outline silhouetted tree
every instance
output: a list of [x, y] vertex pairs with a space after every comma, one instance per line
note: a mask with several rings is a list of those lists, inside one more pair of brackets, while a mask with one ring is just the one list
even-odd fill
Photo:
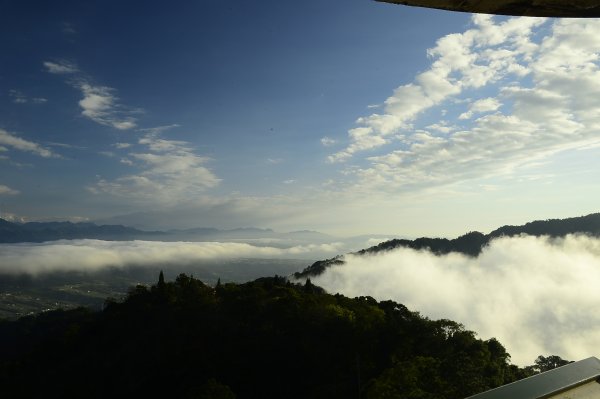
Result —
[[533, 369], [538, 372], [543, 372], [548, 371], [561, 366], [571, 363], [572, 361], [562, 359], [560, 356], [555, 355], [551, 355], [547, 357], [541, 355], [535, 360], [534, 364]]
[[160, 288], [164, 288], [165, 286], [164, 275], [162, 270], [160, 270], [157, 287]]

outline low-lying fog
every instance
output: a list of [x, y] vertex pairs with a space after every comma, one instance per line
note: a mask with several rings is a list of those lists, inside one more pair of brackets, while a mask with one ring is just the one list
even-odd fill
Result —
[[219, 242], [169, 242], [147, 241], [108, 241], [84, 239], [80, 240], [66, 240], [38, 243], [0, 244], [0, 274], [37, 274], [42, 272], [65, 271], [91, 271], [108, 267], [141, 266], [154, 266], [164, 264], [183, 265], [210, 260], [249, 258], [272, 259], [318, 259], [322, 256], [333, 256], [341, 250], [339, 243], [301, 245], [284, 248], [252, 245], [245, 243]]
[[60, 308], [66, 309], [81, 306], [101, 309], [107, 297], [122, 298], [130, 287], [139, 284], [149, 285], [156, 283], [159, 271], [163, 270], [166, 278], [173, 281], [180, 272], [191, 275], [211, 285], [218, 281], [243, 283], [264, 276], [282, 275], [286, 276], [303, 269], [316, 260], [324, 256], [331, 256], [339, 252], [339, 244], [308, 244], [285, 246], [279, 241], [280, 247], [259, 246], [246, 243], [130, 241], [107, 241], [86, 239], [82, 240], [68, 240], [40, 243], [0, 244], [0, 318], [14, 319], [22, 316]]

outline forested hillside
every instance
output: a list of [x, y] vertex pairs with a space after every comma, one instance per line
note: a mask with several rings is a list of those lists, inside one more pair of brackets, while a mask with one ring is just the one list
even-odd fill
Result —
[[161, 274], [158, 284], [151, 287], [139, 286], [132, 288], [123, 303], [108, 299], [104, 311], [94, 312], [83, 309], [49, 312], [11, 322], [0, 322], [0, 394], [8, 398], [78, 398], [139, 397], [200, 398], [462, 398], [523, 377], [534, 372], [510, 364], [510, 356], [496, 339], [481, 340], [458, 323], [448, 320], [431, 320], [392, 301], [378, 302], [369, 297], [350, 298], [328, 294], [308, 281], [303, 285], [292, 284], [282, 277], [264, 278], [244, 284], [217, 284], [214, 288], [183, 274], [173, 282], [165, 282]]

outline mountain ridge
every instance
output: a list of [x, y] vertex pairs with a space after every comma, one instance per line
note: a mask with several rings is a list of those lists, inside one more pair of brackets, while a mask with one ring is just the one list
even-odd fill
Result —
[[162, 232], [152, 231], [144, 231], [133, 228], [120, 225], [98, 225], [88, 222], [83, 222], [75, 223], [67, 221], [61, 222], [29, 222], [21, 224], [15, 223], [0, 219], [0, 243], [40, 242], [53, 241], [63, 239], [100, 239], [116, 241], [144, 238], [150, 238], [162, 234]]
[[90, 222], [76, 222], [64, 221], [15, 223], [0, 218], [0, 243], [44, 242], [65, 239], [99, 239], [111, 241], [143, 240], [188, 241], [205, 240], [209, 241], [220, 240], [250, 240], [262, 238], [275, 240], [282, 239], [294, 241], [316, 241], [323, 242], [332, 240], [337, 238], [326, 234], [315, 231], [306, 230], [286, 232], [277, 232], [270, 228], [244, 227], [229, 229], [220, 229], [212, 227], [201, 227], [186, 229], [175, 229], [163, 231], [148, 231], [118, 224], [98, 224]]
[[[421, 237], [413, 240], [403, 239], [392, 239], [371, 247], [351, 253], [359, 256], [387, 251], [402, 247], [418, 250], [427, 250], [439, 256], [453, 252], [457, 252], [476, 258], [481, 252], [493, 239], [506, 236], [510, 237], [523, 234], [537, 236], [563, 237], [569, 234], [586, 234], [600, 238], [600, 213], [594, 213], [588, 215], [562, 219], [535, 220], [519, 226], [505, 225], [494, 230], [487, 234], [476, 231], [472, 231], [453, 239]], [[338, 255], [333, 258], [317, 261], [300, 272], [294, 274], [294, 278], [303, 278], [320, 275], [329, 267], [344, 264], [343, 255]]]

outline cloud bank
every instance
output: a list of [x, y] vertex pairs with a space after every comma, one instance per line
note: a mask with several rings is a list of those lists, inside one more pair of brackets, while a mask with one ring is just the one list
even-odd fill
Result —
[[335, 254], [340, 248], [340, 243], [300, 245], [286, 248], [278, 248], [266, 246], [256, 246], [244, 243], [220, 242], [165, 242], [143, 241], [108, 241], [84, 239], [82, 240], [65, 240], [41, 243], [0, 244], [0, 274], [34, 274], [61, 271], [94, 271], [107, 267], [146, 266], [188, 264], [205, 260], [233, 259], [244, 258], [278, 259], [291, 258], [298, 259], [319, 254]]
[[524, 365], [532, 364], [538, 355], [557, 354], [572, 361], [599, 354], [600, 349], [600, 288], [600, 239], [583, 236], [568, 236], [563, 239], [552, 239], [541, 237], [522, 236], [494, 240], [476, 260], [459, 254], [437, 257], [428, 252], [403, 249], [371, 256], [346, 256], [347, 264], [329, 269], [312, 281], [332, 293], [338, 292], [351, 297], [368, 294], [379, 300], [392, 299], [431, 318], [447, 318], [463, 323], [467, 328], [476, 331], [483, 340], [495, 336], [506, 346], [515, 364]]

